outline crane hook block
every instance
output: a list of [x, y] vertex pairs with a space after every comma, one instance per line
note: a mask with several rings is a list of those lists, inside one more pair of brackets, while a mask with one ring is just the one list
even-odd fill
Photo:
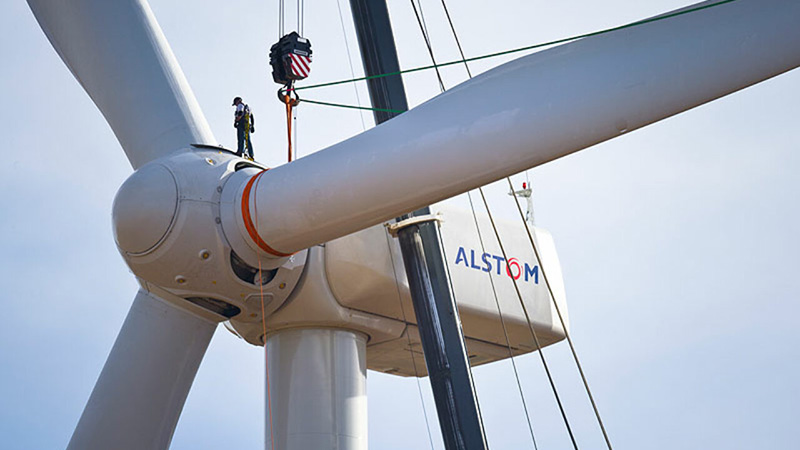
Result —
[[298, 33], [294, 31], [282, 37], [270, 50], [270, 64], [272, 67], [272, 75], [275, 82], [284, 85], [288, 85], [294, 81], [305, 79], [309, 75], [312, 58], [311, 44], [309, 40], [300, 36]]

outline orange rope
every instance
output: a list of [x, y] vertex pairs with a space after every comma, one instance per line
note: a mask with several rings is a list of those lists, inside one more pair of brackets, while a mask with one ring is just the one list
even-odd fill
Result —
[[[266, 385], [268, 409], [268, 417], [270, 430], [271, 450], [275, 450], [271, 402], [271, 395], [269, 371], [268, 352], [267, 342], [266, 319], [263, 286], [264, 286], [263, 279], [264, 276], [262, 268], [260, 252], [257, 252], [258, 258], [259, 277], [260, 297], [262, 317], [262, 325], [264, 344], [265, 362]], [[258, 229], [258, 222], [257, 203], [254, 197], [255, 219], [255, 228]], [[256, 188], [257, 191], [257, 183], [261, 180], [257, 175]]]
[[288, 162], [292, 162], [293, 158], [292, 139], [292, 112], [293, 102], [287, 93], [284, 97], [286, 105], [287, 123], [287, 130], [288, 152]]

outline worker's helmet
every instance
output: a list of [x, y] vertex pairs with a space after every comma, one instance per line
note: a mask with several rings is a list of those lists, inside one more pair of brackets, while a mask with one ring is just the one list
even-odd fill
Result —
[[237, 101], [241, 102], [242, 100], [242, 98], [237, 96], [233, 100], [232, 106], [235, 106], [237, 103]]

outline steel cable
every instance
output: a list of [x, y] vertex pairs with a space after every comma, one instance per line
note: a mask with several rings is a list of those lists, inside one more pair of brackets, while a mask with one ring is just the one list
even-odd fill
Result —
[[[613, 450], [605, 427], [600, 416], [595, 400], [589, 386], [570, 335], [568, 331], [563, 317], [546, 274], [543, 261], [540, 256], [534, 239], [526, 222], [520, 206], [515, 197], [515, 202], [532, 247], [536, 258], [540, 265], [543, 279], [558, 316], [561, 325], [570, 348], [572, 355], [577, 367], [597, 420], [605, 440], [608, 449]], [[506, 177], [509, 187], [513, 190], [510, 178]]]
[[[530, 331], [537, 349], [558, 406], [574, 449], [578, 450], [577, 444], [555, 384], [544, 355], [536, 331], [535, 331], [529, 314], [524, 302], [515, 277], [511, 277], [514, 288], [516, 292]], [[498, 242], [503, 258], [508, 261], [507, 254], [500, 238], [500, 236], [482, 188], [478, 188], [479, 191]], [[507, 263], [506, 268], [510, 273], [510, 267]]]
[[[494, 281], [490, 272], [487, 273], [491, 285], [494, 298], [509, 354], [515, 378], [518, 388], [532, 441], [535, 450], [538, 450], [538, 447], [533, 429], [532, 422], [524, 395], [512, 347], [510, 341], [504, 316], [502, 312]], [[482, 253], [486, 254], [485, 246], [474, 205], [470, 192], [467, 192], [468, 197], [481, 248]]]
[[[494, 282], [490, 273], [489, 276], [493, 294], [509, 354], [511, 360], [516, 382], [518, 387], [534, 449], [538, 450], [532, 423], [519, 376], [505, 322], [500, 305], [499, 300]], [[415, 5], [414, 0], [411, 0], [412, 5], [432, 62], [437, 74], [441, 92], [445, 92], [446, 88], [441, 77], [430, 42], [427, 27], [424, 20], [424, 15], [420, 3], [419, 13]], [[485, 248], [483, 239], [470, 193], [468, 195], [471, 209], [482, 250], [485, 254]], [[463, 60], [465, 59], [454, 27], [448, 12], [447, 14], [451, 29], [453, 33]], [[445, 265], [451, 290], [455, 297], [455, 292], [447, 263]], [[466, 61], [464, 61], [469, 77], [472, 78]], [[440, 229], [439, 234], [440, 242], [443, 242]], [[442, 245], [442, 250], [446, 260], [446, 254]], [[442, 0], [446, 12], [446, 6]], [[568, 423], [566, 428], [570, 429]], [[547, 370], [546, 363], [544, 368]], [[538, 349], [538, 340], [536, 340], [537, 344]], [[557, 392], [556, 396], [558, 400]]]

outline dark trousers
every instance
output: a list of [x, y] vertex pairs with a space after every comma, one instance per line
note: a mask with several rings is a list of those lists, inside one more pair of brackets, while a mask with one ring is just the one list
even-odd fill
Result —
[[243, 150], [246, 148], [251, 159], [254, 159], [254, 154], [252, 144], [250, 139], [250, 135], [249, 130], [247, 126], [238, 126], [237, 129], [237, 149], [236, 156], [243, 156]]

